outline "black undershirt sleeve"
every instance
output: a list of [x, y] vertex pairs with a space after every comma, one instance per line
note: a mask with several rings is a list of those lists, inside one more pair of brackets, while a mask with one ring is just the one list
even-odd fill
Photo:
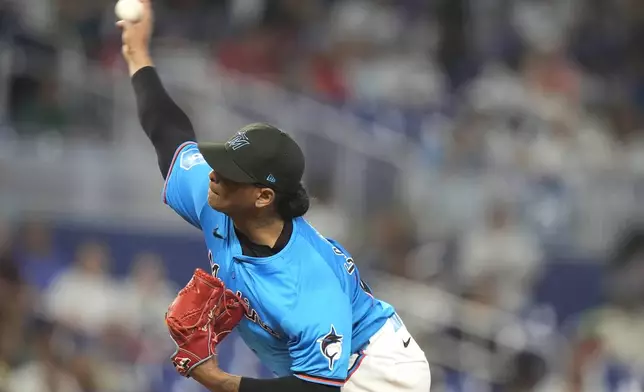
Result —
[[304, 381], [294, 376], [287, 377], [272, 379], [256, 379], [242, 377], [239, 388], [239, 392], [340, 392], [340, 387], [331, 386]]
[[170, 97], [164, 87], [154, 67], [148, 66], [137, 71], [132, 77], [132, 83], [136, 97], [139, 119], [143, 129], [155, 148], [158, 158], [159, 167], [164, 179], [167, 177], [176, 149], [182, 144], [188, 141], [196, 141], [196, 136], [192, 125], [188, 117]]

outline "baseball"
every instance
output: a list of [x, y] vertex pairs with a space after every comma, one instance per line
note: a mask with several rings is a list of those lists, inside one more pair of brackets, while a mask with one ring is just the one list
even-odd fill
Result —
[[142, 3], [138, 0], [119, 0], [116, 4], [115, 9], [115, 13], [119, 19], [134, 23], [139, 21], [142, 18], [144, 9]]

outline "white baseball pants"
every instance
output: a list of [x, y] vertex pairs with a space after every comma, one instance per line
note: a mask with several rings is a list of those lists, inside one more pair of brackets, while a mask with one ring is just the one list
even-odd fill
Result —
[[428, 362], [424, 353], [408, 331], [398, 316], [394, 314], [380, 330], [373, 335], [367, 347], [359, 354], [353, 355], [350, 360], [350, 367], [348, 380], [342, 388], [342, 392], [430, 392], [431, 376]]

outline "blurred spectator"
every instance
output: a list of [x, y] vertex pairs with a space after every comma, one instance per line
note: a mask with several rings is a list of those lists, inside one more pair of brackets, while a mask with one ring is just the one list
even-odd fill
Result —
[[[348, 88], [352, 98], [369, 102], [385, 102], [396, 105], [419, 107], [438, 103], [444, 91], [442, 74], [428, 52], [431, 41], [431, 31], [427, 31], [426, 25], [406, 19], [405, 8], [390, 1], [371, 1], [353, 0], [337, 2], [330, 12], [329, 33], [328, 39], [343, 65], [343, 75], [341, 79]], [[414, 40], [415, 36], [426, 36], [428, 40]], [[402, 34], [406, 30], [408, 34]]]
[[38, 320], [34, 329], [33, 334], [30, 340], [34, 347], [34, 358], [11, 373], [8, 382], [8, 392], [81, 392], [82, 390], [74, 378], [65, 368], [65, 360], [58, 355], [60, 354], [55, 346], [55, 326], [47, 321]]
[[442, 97], [443, 87], [442, 75], [434, 63], [422, 53], [406, 52], [403, 48], [395, 51], [388, 51], [382, 54], [367, 56], [361, 59], [356, 59], [348, 64], [347, 77], [352, 94], [356, 100], [370, 102], [383, 102], [391, 104], [412, 107], [424, 107], [435, 104], [439, 104]]
[[[527, 160], [529, 170], [540, 174], [560, 176], [573, 176], [581, 171], [609, 169], [611, 163], [613, 143], [609, 138], [601, 123], [594, 121], [585, 114], [574, 115], [569, 113], [563, 114], [559, 113], [543, 122], [529, 145]], [[552, 103], [553, 107], [558, 103]]]
[[495, 200], [488, 208], [483, 226], [475, 229], [465, 235], [460, 246], [459, 265], [458, 269], [461, 284], [465, 292], [479, 292], [489, 300], [489, 305], [497, 306], [510, 311], [520, 310], [529, 300], [536, 272], [539, 271], [542, 254], [538, 241], [530, 232], [520, 225], [507, 203]]
[[335, 2], [330, 12], [330, 30], [332, 39], [363, 43], [376, 46], [385, 47], [395, 44], [403, 32], [404, 22], [394, 2], [387, 0], [368, 1], [364, 0], [348, 0]]
[[14, 250], [14, 248], [12, 228], [8, 221], [6, 221], [0, 218], [0, 258], [4, 258], [12, 254]]
[[0, 255], [0, 296], [3, 300], [0, 303], [0, 386], [4, 385], [7, 381], [8, 376], [7, 372], [9, 368], [24, 360], [27, 353], [24, 351], [27, 341], [24, 335], [24, 327], [25, 319], [29, 309], [25, 287], [22, 281], [17, 267], [9, 254]]
[[563, 53], [559, 50], [551, 50], [549, 51], [543, 51], [528, 52], [523, 61], [523, 74], [531, 91], [545, 96], [559, 99], [566, 104], [573, 106], [577, 106], [580, 99], [582, 76], [579, 70], [573, 66], [567, 58], [565, 53]]
[[58, 13], [59, 25], [59, 34], [63, 35], [67, 41], [75, 42], [76, 40], [80, 40], [80, 45], [86, 57], [93, 60], [99, 55], [102, 44], [102, 19], [105, 11], [113, 12], [112, 2], [105, 0], [98, 0], [90, 2], [86, 2], [77, 0], [57, 0], [56, 3]]
[[11, 228], [0, 221], [0, 298], [4, 300], [0, 301], [0, 391], [2, 385], [6, 385], [10, 376], [10, 368], [20, 363], [26, 359], [26, 353], [24, 349], [28, 341], [25, 335], [25, 323], [30, 310], [30, 305], [28, 291], [20, 272], [18, 264], [14, 258]]
[[217, 33], [221, 32], [226, 23], [221, 11], [217, 9], [218, 4], [223, 2], [198, 0], [167, 0], [155, 6], [155, 34], [166, 44], [170, 44], [174, 45], [199, 42], [209, 42], [216, 38]]
[[414, 233], [413, 221], [403, 212], [394, 210], [382, 212], [375, 216], [369, 227], [370, 231], [361, 252], [357, 252], [361, 261], [360, 265], [364, 264], [374, 269], [383, 271], [396, 276], [414, 279], [414, 272], [409, 263], [409, 257], [410, 253], [414, 248], [416, 239]]
[[456, 124], [447, 139], [447, 156], [445, 169], [449, 172], [450, 170], [466, 172], [483, 170], [485, 167], [485, 151], [480, 148], [484, 135], [486, 118], [482, 116], [474, 116], [472, 117], [463, 119]]
[[468, 39], [467, 29], [470, 17], [468, 14], [468, 0], [455, 0], [453, 1], [438, 1], [436, 6], [437, 18], [439, 25], [439, 47], [437, 53], [437, 58], [448, 78], [450, 91], [457, 91], [467, 83], [475, 75], [479, 65], [475, 55], [471, 49], [471, 44]]
[[519, 352], [511, 357], [508, 361], [506, 370], [505, 379], [500, 385], [499, 392], [564, 392], [560, 385], [558, 389], [554, 384], [546, 382], [549, 370], [545, 359], [536, 354], [529, 352]]
[[[50, 27], [57, 22], [50, 21], [51, 15], [48, 8], [52, 5], [50, 1], [23, 1], [15, 2], [11, 1], [9, 5], [5, 4], [0, 5], [6, 13], [2, 24], [3, 26], [0, 44], [11, 43], [8, 47], [3, 45], [2, 70], [0, 74], [3, 86], [7, 88], [6, 95], [6, 112], [9, 120], [13, 121], [15, 125], [21, 125], [20, 130], [27, 130], [22, 121], [29, 120], [32, 125], [38, 124], [40, 119], [25, 118], [27, 108], [44, 104], [57, 106], [58, 102], [50, 101], [53, 96], [46, 94], [52, 90], [45, 87], [47, 80], [50, 86], [59, 82], [56, 78], [57, 62], [59, 49], [52, 38]], [[38, 115], [43, 114], [42, 119], [48, 116], [39, 110]], [[37, 130], [37, 125], [30, 129]]]
[[50, 228], [45, 221], [32, 220], [24, 223], [19, 239], [19, 245], [17, 251], [21, 272], [27, 284], [39, 291], [45, 290], [61, 271], [64, 267], [63, 261], [55, 248]]
[[217, 51], [219, 66], [226, 70], [237, 72], [255, 77], [264, 80], [279, 83], [282, 79], [286, 66], [287, 52], [290, 43], [289, 36], [284, 32], [264, 26], [257, 26], [248, 30], [239, 37], [234, 37], [224, 41], [219, 47]]
[[319, 181], [310, 187], [309, 192], [311, 199], [311, 206], [305, 217], [323, 236], [339, 241], [343, 245], [348, 246], [347, 242], [349, 239], [350, 221], [344, 211], [335, 201], [332, 196], [333, 188], [328, 181]]
[[99, 243], [84, 243], [77, 251], [76, 259], [71, 267], [56, 278], [45, 293], [45, 310], [56, 322], [74, 331], [86, 336], [93, 337], [101, 334], [112, 324], [119, 324], [121, 319], [119, 309], [117, 284], [109, 274], [109, 257], [107, 248]]
[[572, 360], [571, 386], [573, 391], [584, 391], [604, 386], [616, 390], [630, 386], [635, 379], [637, 385], [644, 383], [644, 336], [641, 332], [644, 328], [644, 261], [644, 234], [640, 231], [633, 231], [619, 241], [606, 276], [607, 301], [601, 306], [584, 314], [576, 332], [575, 349]]
[[316, 95], [332, 101], [341, 102], [348, 98], [349, 94], [346, 78], [343, 71], [341, 62], [343, 54], [341, 49], [336, 49], [332, 52], [326, 53], [321, 53], [314, 56], [306, 66], [304, 71], [305, 87], [307, 87]]
[[68, 116], [62, 105], [58, 82], [54, 77], [48, 77], [43, 79], [35, 89], [34, 96], [30, 99], [18, 106], [13, 113], [13, 120], [17, 125], [17, 129], [23, 134], [30, 134], [42, 132], [49, 132], [64, 133], [69, 125]]
[[164, 320], [164, 316], [168, 307], [175, 297], [178, 290], [171, 283], [167, 278], [164, 264], [157, 254], [145, 252], [136, 255], [133, 261], [130, 274], [122, 284], [119, 294], [121, 298], [120, 302], [124, 309], [132, 333], [158, 344], [159, 339], [166, 341], [167, 331]]

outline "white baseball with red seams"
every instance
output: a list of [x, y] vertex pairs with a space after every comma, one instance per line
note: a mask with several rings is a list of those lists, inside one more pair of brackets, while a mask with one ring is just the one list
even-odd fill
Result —
[[117, 16], [120, 20], [124, 20], [128, 22], [135, 23], [139, 21], [142, 18], [144, 9], [143, 5], [140, 0], [119, 0], [116, 4], [115, 8], [115, 12]]

